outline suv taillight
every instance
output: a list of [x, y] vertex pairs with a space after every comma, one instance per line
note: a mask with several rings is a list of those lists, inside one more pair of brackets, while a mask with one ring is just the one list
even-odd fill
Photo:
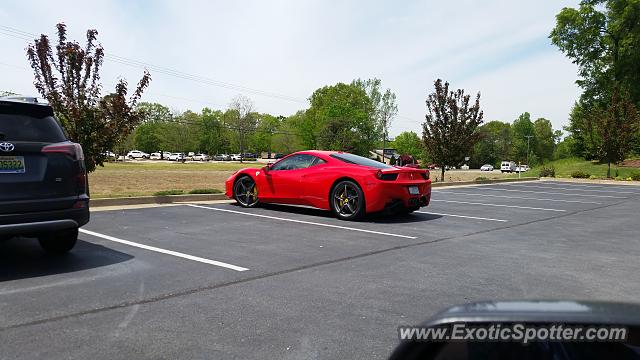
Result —
[[76, 143], [64, 142], [66, 143], [57, 143], [46, 146], [42, 148], [41, 153], [61, 153], [67, 155], [75, 160], [84, 160], [84, 154], [81, 145]]

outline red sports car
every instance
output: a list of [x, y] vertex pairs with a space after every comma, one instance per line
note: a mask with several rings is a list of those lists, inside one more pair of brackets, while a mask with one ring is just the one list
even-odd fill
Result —
[[374, 160], [344, 152], [328, 151], [302, 151], [289, 155], [270, 165], [260, 168], [250, 168], [241, 170], [233, 174], [226, 182], [226, 196], [235, 199], [242, 207], [253, 207], [260, 203], [271, 203], [305, 205], [332, 211], [339, 219], [352, 220], [360, 218], [366, 214], [385, 210], [409, 213], [429, 204], [431, 192], [431, 183], [428, 170], [390, 166]]

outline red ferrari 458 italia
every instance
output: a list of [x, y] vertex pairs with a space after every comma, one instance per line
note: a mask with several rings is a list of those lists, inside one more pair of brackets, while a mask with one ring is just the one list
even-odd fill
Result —
[[273, 164], [260, 168], [250, 168], [241, 170], [233, 174], [226, 182], [226, 196], [235, 199], [242, 207], [253, 207], [260, 203], [270, 203], [304, 205], [332, 211], [339, 219], [350, 220], [358, 219], [366, 214], [386, 210], [393, 212], [409, 213], [429, 204], [431, 192], [431, 181], [427, 170], [386, 165], [374, 160], [344, 152], [328, 151], [302, 151], [286, 156]]

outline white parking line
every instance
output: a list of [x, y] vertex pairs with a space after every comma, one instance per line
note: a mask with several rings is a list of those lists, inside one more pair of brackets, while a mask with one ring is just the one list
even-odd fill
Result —
[[551, 188], [547, 186], [526, 185], [522, 184], [501, 184], [508, 186], [523, 186], [529, 188], [537, 188], [555, 190], [568, 190], [573, 191], [596, 192], [611, 192], [621, 194], [640, 194], [640, 192], [626, 191], [609, 190], [597, 189], [582, 189], [562, 187], [555, 187]]
[[507, 222], [509, 220], [495, 219], [491, 218], [487, 218], [471, 216], [460, 215], [452, 214], [439, 213], [433, 212], [415, 211], [415, 213], [444, 216], [451, 217], [465, 218], [489, 221], [503, 222]]
[[141, 244], [99, 233], [84, 229], [79, 229], [80, 232], [89, 235], [116, 242], [131, 246], [140, 248], [151, 251], [157, 252], [182, 258], [207, 264], [222, 267], [241, 272], [249, 270], [250, 269], [238, 266], [218, 261], [202, 258], [178, 252]]
[[583, 194], [579, 194], [559, 192], [549, 192], [534, 190], [525, 190], [509, 189], [505, 189], [491, 188], [487, 186], [483, 187], [477, 187], [474, 189], [480, 189], [492, 191], [500, 191], [515, 192], [534, 193], [538, 194], [559, 195], [569, 196], [592, 197], [607, 198], [620, 199], [626, 199], [626, 197], [622, 197], [609, 195], [605, 195]]
[[575, 187], [594, 188], [608, 188], [623, 189], [627, 190], [636, 189], [640, 190], [639, 187], [632, 185], [607, 184], [598, 185], [596, 184], [583, 184], [570, 182], [566, 182], [540, 181], [535, 184], [544, 185], [555, 185]]
[[217, 211], [244, 215], [270, 219], [304, 224], [334, 228], [351, 231], [361, 232], [381, 235], [404, 238], [411, 239], [416, 239], [416, 237], [390, 233], [368, 230], [328, 224], [307, 221], [292, 219], [278, 217], [232, 210], [204, 206], [192, 204], [185, 204], [192, 207], [193, 207]]
[[537, 207], [518, 206], [514, 205], [496, 204], [492, 204], [472, 202], [460, 201], [449, 200], [431, 199], [432, 202], [442, 202], [453, 203], [486, 206], [500, 207], [513, 208], [532, 210], [549, 211], [562, 212], [566, 212], [566, 210], [558, 209], [541, 208]]
[[555, 199], [545, 198], [537, 198], [525, 197], [506, 195], [482, 194], [472, 193], [466, 193], [453, 191], [446, 192], [442, 191], [438, 193], [457, 195], [478, 196], [491, 197], [506, 198], [511, 199], [532, 200], [541, 201], [560, 202], [573, 203], [592, 204], [599, 205], [603, 203], [590, 201], [572, 200]]

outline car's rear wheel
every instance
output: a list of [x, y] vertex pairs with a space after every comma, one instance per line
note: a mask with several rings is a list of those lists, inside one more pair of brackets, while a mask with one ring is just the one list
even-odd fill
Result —
[[235, 182], [233, 190], [233, 195], [238, 204], [244, 207], [255, 207], [258, 203], [258, 190], [255, 181], [249, 176], [242, 176]]
[[338, 182], [332, 189], [330, 196], [330, 203], [331, 209], [335, 216], [343, 220], [356, 220], [362, 218], [365, 213], [365, 204], [364, 193], [358, 184], [349, 180]]
[[46, 251], [51, 253], [60, 254], [65, 253], [71, 250], [75, 245], [77, 241], [78, 235], [78, 229], [77, 228], [73, 229], [69, 229], [56, 232], [50, 234], [42, 235], [38, 238], [41, 247]]

